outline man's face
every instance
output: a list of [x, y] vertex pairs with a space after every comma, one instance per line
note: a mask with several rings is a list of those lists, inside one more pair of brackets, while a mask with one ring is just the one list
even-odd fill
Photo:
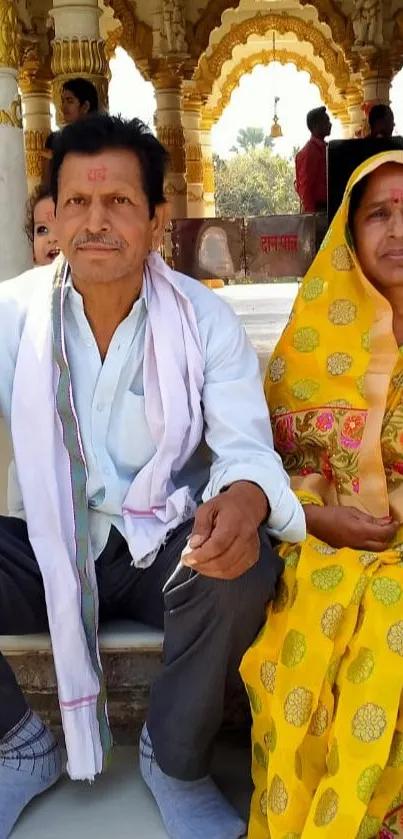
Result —
[[64, 121], [67, 124], [73, 123], [89, 112], [89, 103], [87, 102], [81, 104], [78, 98], [70, 91], [66, 89], [62, 91], [61, 98], [61, 104]]
[[72, 153], [66, 156], [60, 169], [58, 197], [56, 213], [59, 246], [68, 260], [74, 277], [82, 283], [111, 283], [122, 279], [138, 277], [142, 274], [144, 261], [150, 249], [159, 245], [164, 223], [164, 205], [157, 207], [154, 218], [150, 220], [148, 201], [142, 184], [140, 164], [136, 155], [132, 151], [116, 149], [90, 155]]
[[388, 110], [382, 120], [379, 121], [378, 126], [378, 130], [377, 135], [389, 139], [392, 137], [394, 129], [394, 117], [392, 111]]
[[326, 112], [323, 116], [321, 124], [321, 131], [323, 138], [324, 138], [330, 135], [332, 126], [331, 123], [329, 116]]

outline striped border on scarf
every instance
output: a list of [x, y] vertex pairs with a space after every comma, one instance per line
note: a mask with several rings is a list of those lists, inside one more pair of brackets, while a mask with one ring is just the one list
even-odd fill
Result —
[[61, 261], [55, 274], [52, 296], [52, 329], [54, 362], [59, 370], [59, 379], [56, 395], [56, 408], [62, 425], [63, 441], [69, 456], [75, 530], [76, 562], [81, 591], [81, 615], [92, 666], [98, 680], [100, 689], [97, 700], [97, 716], [103, 756], [103, 771], [107, 768], [111, 755], [112, 737], [108, 721], [106, 703], [107, 699], [105, 679], [99, 662], [97, 643], [97, 625], [98, 607], [97, 598], [87, 574], [89, 529], [88, 518], [87, 485], [87, 472], [77, 419], [72, 399], [72, 384], [64, 344], [63, 315], [63, 300], [65, 281], [69, 269], [66, 261]]

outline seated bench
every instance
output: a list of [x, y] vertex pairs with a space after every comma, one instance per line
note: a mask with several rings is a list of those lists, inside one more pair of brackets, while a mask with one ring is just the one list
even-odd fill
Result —
[[[100, 652], [108, 689], [108, 710], [115, 737], [117, 743], [134, 743], [145, 717], [150, 685], [160, 666], [162, 657], [163, 633], [139, 623], [128, 621], [117, 621], [104, 625], [100, 631]], [[57, 696], [57, 686], [49, 633], [38, 634], [18, 636], [12, 635], [0, 636], [0, 649], [10, 663], [29, 702], [48, 724], [56, 729], [60, 729], [60, 717]]]

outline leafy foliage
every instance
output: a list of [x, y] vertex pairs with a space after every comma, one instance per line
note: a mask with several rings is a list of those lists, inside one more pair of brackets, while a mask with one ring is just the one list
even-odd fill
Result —
[[[276, 214], [299, 213], [299, 201], [294, 188], [295, 173], [294, 162], [275, 155], [269, 146], [262, 146], [264, 139], [262, 130], [262, 139], [259, 146], [250, 147], [247, 151], [228, 160], [223, 160], [216, 155], [214, 157], [216, 192], [216, 208], [217, 216], [261, 216]], [[252, 129], [242, 129], [246, 133]]]

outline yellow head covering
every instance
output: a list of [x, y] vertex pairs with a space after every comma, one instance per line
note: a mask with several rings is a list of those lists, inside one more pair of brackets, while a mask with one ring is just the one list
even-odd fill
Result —
[[403, 513], [403, 485], [391, 494], [383, 464], [380, 439], [391, 377], [398, 357], [398, 350], [392, 327], [392, 311], [389, 303], [369, 282], [358, 263], [348, 225], [351, 190], [360, 180], [383, 164], [391, 162], [403, 164], [403, 152], [394, 151], [377, 155], [364, 163], [354, 172], [347, 186], [342, 204], [301, 287], [288, 324], [276, 348], [268, 368], [265, 389], [271, 412], [276, 446], [283, 458], [295, 489], [317, 495], [326, 503], [353, 505], [376, 515], [387, 515], [391, 506]]

